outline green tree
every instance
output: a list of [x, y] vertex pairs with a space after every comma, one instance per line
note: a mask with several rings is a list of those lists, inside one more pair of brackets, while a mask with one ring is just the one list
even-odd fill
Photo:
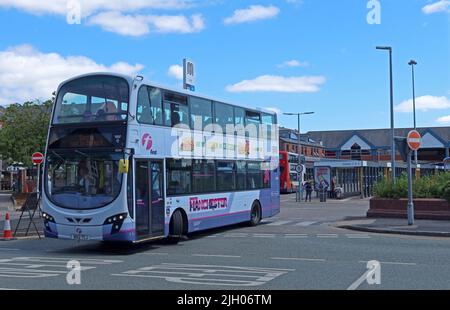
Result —
[[52, 106], [52, 101], [50, 100], [43, 103], [37, 102], [26, 102], [23, 104], [15, 104], [11, 105], [4, 110], [4, 114], [0, 118], [2, 125], [0, 132], [0, 152], [2, 159], [8, 162], [21, 162], [28, 166], [32, 166], [31, 155], [37, 151], [44, 152]]

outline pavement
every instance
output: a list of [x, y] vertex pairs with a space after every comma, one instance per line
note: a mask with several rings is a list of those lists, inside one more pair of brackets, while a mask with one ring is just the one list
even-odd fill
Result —
[[[38, 237], [38, 230], [42, 236], [43, 233], [43, 222], [36, 213], [34, 220], [34, 224], [36, 225], [36, 229], [32, 223], [30, 226], [30, 216], [25, 212], [19, 225], [19, 219], [22, 213], [21, 211], [17, 211], [11, 199], [11, 192], [7, 191], [0, 191], [0, 237], [3, 233], [4, 222], [6, 213], [10, 213], [11, 222], [11, 226], [14, 232], [17, 226], [20, 225], [17, 231], [16, 237], [23, 238]], [[28, 225], [30, 227], [28, 230]]]
[[408, 225], [407, 219], [400, 219], [384, 218], [370, 219], [364, 218], [357, 220], [344, 221], [334, 224], [338, 227], [349, 229], [357, 231], [377, 233], [397, 234], [408, 235], [428, 236], [445, 237], [450, 237], [450, 221], [424, 220], [415, 220], [413, 225]]
[[[336, 223], [364, 217], [369, 207], [368, 200], [352, 199], [339, 202], [296, 204], [294, 195], [282, 195], [281, 213], [275, 217], [265, 219], [257, 226], [236, 225], [189, 235], [188, 239], [176, 245], [168, 245], [161, 242], [132, 245], [114, 245], [95, 242], [82, 242], [48, 239], [20, 240], [0, 242], [0, 289], [60, 289], [67, 290], [90, 289], [150, 289], [191, 290], [244, 289], [249, 290], [286, 289], [290, 290], [311, 289], [351, 290], [404, 289], [450, 289], [450, 238], [378, 234], [367, 232], [358, 232], [337, 227]], [[67, 280], [70, 270], [66, 265], [74, 259], [81, 264], [80, 284], [69, 284]], [[370, 284], [366, 280], [370, 265], [376, 262], [380, 272], [380, 284]]]

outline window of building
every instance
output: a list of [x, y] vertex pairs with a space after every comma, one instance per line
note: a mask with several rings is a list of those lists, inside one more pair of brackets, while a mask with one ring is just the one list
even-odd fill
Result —
[[222, 161], [218, 161], [216, 167], [217, 189], [219, 191], [232, 191], [236, 189], [235, 182], [235, 164], [234, 162]]
[[167, 179], [168, 189], [167, 191], [168, 195], [178, 195], [191, 193], [192, 189], [192, 161], [183, 159], [184, 160], [167, 159]]
[[203, 99], [196, 97], [190, 97], [190, 102], [191, 124], [191, 128], [197, 130], [205, 130], [206, 126], [212, 124], [212, 102], [208, 100]]
[[211, 192], [215, 191], [215, 179], [214, 175], [215, 167], [213, 160], [193, 160], [193, 171], [192, 175], [193, 177], [193, 193], [204, 193]]

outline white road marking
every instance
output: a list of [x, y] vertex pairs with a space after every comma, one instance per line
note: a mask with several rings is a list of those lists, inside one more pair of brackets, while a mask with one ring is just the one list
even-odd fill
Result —
[[18, 251], [21, 249], [11, 248], [4, 248], [0, 247], [0, 250], [7, 251]]
[[[69, 257], [16, 257], [8, 259], [0, 259], [0, 277], [19, 278], [38, 278], [53, 277], [68, 273], [67, 264], [69, 261], [74, 259], [74, 257], [69, 258]], [[89, 259], [77, 258], [81, 265], [81, 270], [84, 271], [94, 269], [99, 265], [105, 265], [122, 262], [124, 261], [119, 260]]]
[[192, 256], [203, 257], [212, 257], [229, 258], [241, 258], [241, 256], [232, 255], [228, 255], [212, 254], [192, 254]]
[[367, 280], [367, 277], [371, 270], [367, 270], [363, 275], [350, 285], [347, 289], [348, 290], [355, 290], [362, 284]]
[[292, 222], [293, 221], [288, 220], [290, 221], [285, 221], [279, 220], [281, 221], [276, 221], [266, 225], [269, 226], [278, 226], [285, 225]]
[[295, 270], [296, 269], [283, 269], [252, 267], [231, 266], [209, 265], [178, 264], [170, 263], [162, 263], [162, 264], [131, 270], [118, 274], [112, 274], [112, 276], [119, 276], [163, 279], [169, 282], [181, 283], [186, 284], [232, 286], [244, 286], [246, 287], [262, 285], [276, 278]]
[[[418, 265], [416, 263], [406, 262], [392, 262], [380, 261], [380, 264], [384, 264], [399, 265], [414, 266]], [[367, 261], [359, 261], [359, 263], [367, 263]]]
[[323, 259], [307, 258], [299, 258], [279, 257], [272, 257], [269, 259], [276, 260], [286, 260], [303, 261], [311, 261], [320, 262], [324, 262], [327, 260]]
[[346, 234], [346, 237], [350, 239], [369, 239], [370, 237], [369, 235], [365, 234]]
[[224, 235], [224, 237], [233, 238], [241, 238], [248, 237], [248, 234], [246, 233], [228, 233]]
[[308, 235], [306, 234], [287, 234], [286, 233], [285, 238], [308, 238]]
[[141, 254], [148, 255], [153, 255], [164, 256], [170, 254], [168, 253], [160, 253], [150, 252], [146, 252]]
[[275, 236], [275, 234], [264, 234], [260, 233], [262, 234], [253, 234], [253, 237], [256, 238], [274, 238]]
[[294, 225], [294, 226], [298, 226], [303, 227], [309, 226], [314, 224], [318, 222], [316, 221], [303, 221], [305, 222], [301, 222]]
[[317, 234], [317, 238], [336, 238], [339, 236], [336, 234]]
[[0, 290], [20, 290], [22, 289], [8, 288], [0, 288]]

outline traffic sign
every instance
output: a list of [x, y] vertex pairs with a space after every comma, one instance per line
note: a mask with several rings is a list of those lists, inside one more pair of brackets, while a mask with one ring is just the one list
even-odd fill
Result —
[[421, 136], [419, 132], [415, 130], [413, 130], [408, 133], [407, 140], [408, 145], [411, 150], [416, 151], [420, 148], [421, 144]]
[[304, 169], [303, 166], [304, 165], [297, 165], [296, 168], [296, 172], [300, 174], [301, 173], [302, 173]]
[[35, 164], [42, 164], [42, 163], [44, 160], [44, 155], [42, 153], [38, 152], [37, 152], [32, 155], [32, 162]]

